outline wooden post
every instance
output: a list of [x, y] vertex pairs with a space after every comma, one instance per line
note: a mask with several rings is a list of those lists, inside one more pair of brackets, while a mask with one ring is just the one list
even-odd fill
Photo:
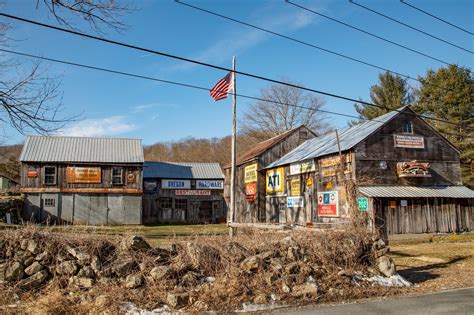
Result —
[[[232, 117], [232, 129], [231, 152], [231, 165], [230, 202], [230, 223], [236, 222], [236, 213], [235, 204], [236, 206], [235, 197], [235, 185], [236, 163], [236, 78], [235, 69], [236, 59], [234, 55], [233, 60], [233, 73], [232, 77], [233, 83], [233, 94]], [[234, 237], [237, 233], [237, 227], [229, 225], [229, 236]]]

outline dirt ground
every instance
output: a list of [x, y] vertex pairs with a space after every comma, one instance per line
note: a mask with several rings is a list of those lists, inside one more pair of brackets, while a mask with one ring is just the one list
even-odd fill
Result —
[[408, 290], [411, 292], [431, 292], [455, 288], [468, 287], [474, 286], [474, 234], [467, 234], [465, 235], [440, 235], [430, 236], [424, 235], [413, 238], [405, 237], [399, 237], [390, 243], [390, 255], [394, 260], [400, 274], [417, 286]]

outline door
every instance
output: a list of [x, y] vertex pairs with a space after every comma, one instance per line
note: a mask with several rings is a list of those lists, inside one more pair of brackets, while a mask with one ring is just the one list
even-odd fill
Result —
[[212, 221], [212, 201], [201, 201], [200, 205], [199, 214], [199, 221], [203, 223], [211, 223]]

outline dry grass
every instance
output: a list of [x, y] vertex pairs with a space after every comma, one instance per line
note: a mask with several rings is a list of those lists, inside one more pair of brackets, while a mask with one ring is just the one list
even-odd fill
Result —
[[[366, 273], [374, 258], [371, 250], [373, 239], [369, 233], [354, 230], [350, 232], [332, 231], [317, 234], [301, 231], [281, 233], [250, 230], [240, 230], [238, 237], [230, 241], [227, 236], [219, 235], [204, 237], [200, 236], [169, 240], [168, 255], [164, 260], [157, 260], [157, 251], [139, 252], [125, 252], [117, 245], [123, 237], [104, 234], [80, 233], [81, 229], [61, 230], [30, 228], [2, 231], [1, 235], [8, 244], [4, 251], [5, 255], [19, 247], [21, 239], [35, 239], [54, 256], [49, 264], [56, 265], [58, 256], [65, 255], [65, 247], [69, 246], [99, 257], [104, 268], [125, 257], [131, 257], [141, 265], [131, 273], [144, 276], [144, 285], [136, 289], [125, 289], [121, 277], [109, 283], [97, 283], [89, 290], [74, 289], [67, 285], [67, 278], [56, 275], [44, 286], [35, 291], [22, 291], [11, 285], [0, 285], [4, 293], [0, 299], [0, 304], [4, 306], [21, 300], [19, 308], [13, 309], [17, 312], [53, 314], [102, 312], [106, 310], [114, 312], [119, 311], [121, 304], [129, 301], [144, 309], [152, 309], [165, 302], [168, 292], [187, 292], [191, 298], [186, 310], [196, 312], [209, 310], [230, 311], [240, 308], [242, 303], [251, 302], [257, 295], [264, 294], [269, 300], [272, 294], [278, 303], [298, 305], [319, 302], [335, 302], [343, 300], [396, 293], [399, 289], [385, 289], [364, 284], [357, 286], [351, 283], [351, 274], [358, 272]], [[291, 287], [305, 283], [310, 275], [319, 285], [318, 297], [296, 297], [282, 288], [284, 283]], [[149, 276], [150, 269], [157, 265], [169, 265], [173, 272], [167, 279], [156, 281]], [[247, 257], [258, 254], [265, 256], [259, 263], [258, 271], [249, 272], [241, 269], [241, 261]], [[275, 270], [270, 266], [271, 258], [281, 262], [283, 270]], [[216, 278], [212, 284], [199, 282], [201, 278], [210, 276]], [[294, 272], [285, 271], [285, 267], [291, 263], [295, 263]], [[290, 258], [289, 247], [296, 249], [291, 253], [295, 258]], [[341, 269], [345, 271], [346, 275], [340, 274]]]

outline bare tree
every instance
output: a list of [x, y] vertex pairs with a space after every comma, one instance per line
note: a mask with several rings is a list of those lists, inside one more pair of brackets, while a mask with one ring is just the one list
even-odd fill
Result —
[[[80, 115], [63, 115], [63, 106], [61, 101], [60, 84], [59, 78], [49, 77], [39, 61], [27, 70], [26, 63], [10, 59], [0, 55], [0, 129], [5, 130], [5, 126], [9, 125], [22, 134], [32, 130], [42, 134], [50, 133], [62, 128], [67, 123], [78, 119]], [[58, 22], [72, 28], [74, 16], [86, 21], [92, 29], [100, 33], [106, 28], [111, 28], [117, 31], [123, 30], [127, 27], [117, 18], [130, 11], [123, 0], [120, 4], [113, 0], [42, 0], [44, 4]], [[12, 25], [5, 23], [0, 23], [0, 47], [8, 47], [11, 40], [7, 35]], [[36, 1], [37, 8], [41, 1]], [[0, 1], [0, 8], [5, 2]]]
[[[293, 87], [279, 84], [270, 86], [261, 90], [259, 98], [264, 99], [251, 104], [248, 109], [244, 114], [240, 122], [242, 132], [253, 135], [257, 138], [262, 140], [282, 133], [304, 124], [316, 133], [320, 134], [324, 133], [328, 130], [328, 126], [325, 115], [319, 111], [323, 107], [325, 103], [322, 97], [312, 94], [306, 93], [300, 89]], [[281, 80], [287, 83], [296, 84], [285, 78]]]
[[[99, 33], [103, 33], [105, 28], [110, 28], [119, 32], [127, 29], [127, 25], [122, 22], [119, 18], [123, 15], [133, 10], [130, 7], [125, 1], [113, 0], [43, 0], [43, 2], [49, 11], [60, 24], [65, 25], [71, 28], [75, 28], [69, 16], [71, 13], [83, 20], [87, 21], [92, 29]], [[40, 0], [37, 0], [37, 6], [38, 4]]]

